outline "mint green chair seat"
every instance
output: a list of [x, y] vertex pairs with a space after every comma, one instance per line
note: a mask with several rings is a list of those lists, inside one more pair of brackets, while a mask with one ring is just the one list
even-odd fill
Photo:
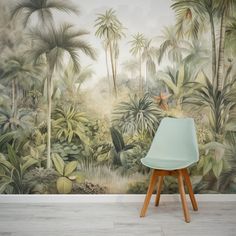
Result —
[[157, 190], [155, 202], [155, 206], [159, 206], [160, 197], [164, 176], [177, 176], [179, 189], [185, 220], [188, 224], [190, 221], [190, 215], [188, 210], [185, 192], [184, 183], [186, 184], [194, 211], [198, 210], [197, 202], [195, 198], [187, 168], [195, 163], [199, 160], [199, 155], [196, 135], [194, 121], [192, 118], [163, 118], [156, 133], [150, 148], [145, 158], [141, 159], [141, 162], [146, 166], [152, 169], [148, 190], [144, 202], [140, 215], [140, 217], [144, 217], [146, 213], [154, 188], [157, 182]]
[[190, 166], [195, 163], [199, 160], [199, 155], [196, 134], [195, 130], [194, 121], [192, 118], [163, 118], [156, 133], [150, 148], [145, 158], [141, 159], [141, 161], [144, 165], [153, 169], [168, 170], [173, 170], [185, 168]]

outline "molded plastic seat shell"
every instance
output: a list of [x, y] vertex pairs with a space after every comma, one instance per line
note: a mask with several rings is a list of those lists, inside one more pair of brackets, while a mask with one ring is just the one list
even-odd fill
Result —
[[141, 161], [144, 165], [153, 169], [172, 170], [180, 169], [188, 167], [194, 164], [199, 160], [199, 156], [197, 140], [194, 122], [193, 118], [164, 118], [161, 122], [156, 133], [150, 148], [145, 158], [142, 158]]

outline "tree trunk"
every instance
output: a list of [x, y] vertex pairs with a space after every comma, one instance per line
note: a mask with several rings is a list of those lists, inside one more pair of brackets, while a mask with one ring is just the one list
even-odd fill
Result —
[[142, 61], [141, 50], [139, 53], [139, 93], [142, 97], [143, 95], [143, 85], [142, 70]]
[[50, 68], [49, 69], [47, 80], [47, 101], [48, 105], [47, 116], [47, 168], [50, 168], [51, 166], [51, 116], [52, 96], [52, 77], [54, 69], [54, 67]]
[[15, 92], [16, 88], [15, 83], [15, 79], [13, 79], [12, 82], [12, 110], [13, 116], [15, 114], [16, 106]]
[[105, 55], [106, 63], [107, 77], [109, 92], [109, 96], [111, 93], [111, 88], [110, 79], [110, 75], [108, 63], [108, 48], [106, 45], [105, 50]]
[[[213, 111], [212, 109], [212, 114], [214, 118], [214, 125], [213, 123], [214, 127], [213, 126], [214, 134], [214, 141], [216, 142], [220, 142], [223, 140], [219, 140], [220, 134], [221, 136], [220, 128], [221, 112], [221, 111], [217, 105], [216, 104]], [[217, 93], [219, 92], [217, 91], [216, 91]]]
[[222, 90], [223, 86], [224, 67], [224, 56], [225, 38], [225, 8], [222, 12], [220, 27], [220, 34], [219, 51], [218, 61], [217, 76], [217, 90], [220, 91]]
[[212, 14], [209, 14], [211, 29], [211, 33], [212, 49], [212, 82], [216, 87], [217, 82], [216, 81], [216, 47], [215, 30], [214, 23]]
[[110, 41], [109, 45], [110, 49], [109, 47], [110, 51], [110, 56], [112, 71], [113, 82], [114, 88], [115, 97], [117, 98], [117, 87], [116, 82], [115, 71], [114, 64], [113, 51], [112, 46]]
[[117, 69], [118, 59], [119, 58], [115, 57], [115, 78], [117, 78]]
[[148, 78], [149, 74], [148, 73], [147, 60], [146, 60], [144, 64], [145, 65], [144, 70], [144, 77], [145, 75], [144, 80], [144, 90], [147, 91], [148, 85]]
[[[118, 51], [115, 51], [114, 60], [116, 61], [114, 63], [115, 67], [114, 65], [115, 71], [115, 78], [117, 78], [117, 72], [118, 58]], [[115, 48], [115, 50], [119, 50], [116, 48], [118, 47], [118, 43], [116, 43], [118, 42], [114, 43], [113, 48]]]

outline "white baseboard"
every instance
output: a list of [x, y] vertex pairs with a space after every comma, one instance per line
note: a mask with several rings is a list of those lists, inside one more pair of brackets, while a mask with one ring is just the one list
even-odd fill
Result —
[[[0, 195], [0, 203], [62, 203], [60, 202], [67, 203], [105, 203], [103, 202], [109, 203], [142, 202], [144, 201], [145, 195], [143, 194], [103, 194], [93, 195], [89, 194], [73, 195], [62, 195], [59, 194], [55, 195]], [[229, 202], [236, 201], [236, 194], [195, 194], [196, 198], [198, 202]], [[161, 201], [167, 202], [171, 202], [180, 201], [180, 198], [178, 194], [161, 194]], [[153, 195], [151, 201], [155, 202], [154, 201], [155, 195]]]

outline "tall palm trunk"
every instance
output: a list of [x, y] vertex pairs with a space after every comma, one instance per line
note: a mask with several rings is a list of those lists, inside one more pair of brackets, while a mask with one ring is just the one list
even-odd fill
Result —
[[15, 79], [14, 78], [12, 81], [12, 113], [15, 114], [16, 106], [16, 95], [15, 97], [16, 93], [15, 95], [16, 87], [15, 83], [16, 83]]
[[110, 75], [108, 63], [108, 48], [109, 47], [105, 46], [105, 55], [106, 63], [107, 77], [109, 92], [110, 95], [111, 93], [111, 88], [110, 79]]
[[47, 80], [47, 101], [48, 105], [47, 116], [47, 168], [50, 168], [51, 166], [51, 120], [52, 102], [52, 77], [54, 69], [54, 67], [50, 68], [49, 68]]
[[142, 97], [143, 93], [143, 86], [142, 71], [142, 60], [141, 51], [139, 51], [139, 93]]
[[112, 72], [113, 81], [114, 89], [115, 96], [117, 99], [117, 87], [116, 82], [115, 71], [114, 62], [113, 51], [112, 47], [111, 40], [109, 40], [110, 43], [109, 44], [110, 58], [111, 62]]
[[220, 25], [220, 33], [219, 50], [218, 62], [217, 75], [217, 88], [220, 92], [222, 90], [223, 84], [224, 66], [224, 57], [225, 39], [225, 7], [222, 12], [221, 20]]
[[114, 62], [115, 66], [115, 78], [117, 78], [117, 71], [118, 59], [119, 58], [115, 57], [115, 64]]
[[117, 72], [118, 58], [118, 51], [117, 46], [118, 48], [118, 43], [116, 42], [114, 42], [113, 47], [115, 50], [114, 60], [115, 62], [114, 61], [115, 74], [115, 78], [117, 78]]
[[146, 60], [144, 64], [145, 65], [144, 70], [144, 90], [146, 91], [148, 87], [148, 76], [149, 76], [148, 72], [147, 59]]
[[17, 81], [15, 77], [12, 81], [12, 113], [14, 118], [16, 118], [17, 106], [18, 94], [18, 90]]
[[216, 62], [217, 64], [216, 59], [216, 47], [215, 30], [214, 23], [212, 14], [210, 13], [209, 12], [209, 16], [211, 28], [211, 33], [212, 49], [212, 83], [216, 85]]

